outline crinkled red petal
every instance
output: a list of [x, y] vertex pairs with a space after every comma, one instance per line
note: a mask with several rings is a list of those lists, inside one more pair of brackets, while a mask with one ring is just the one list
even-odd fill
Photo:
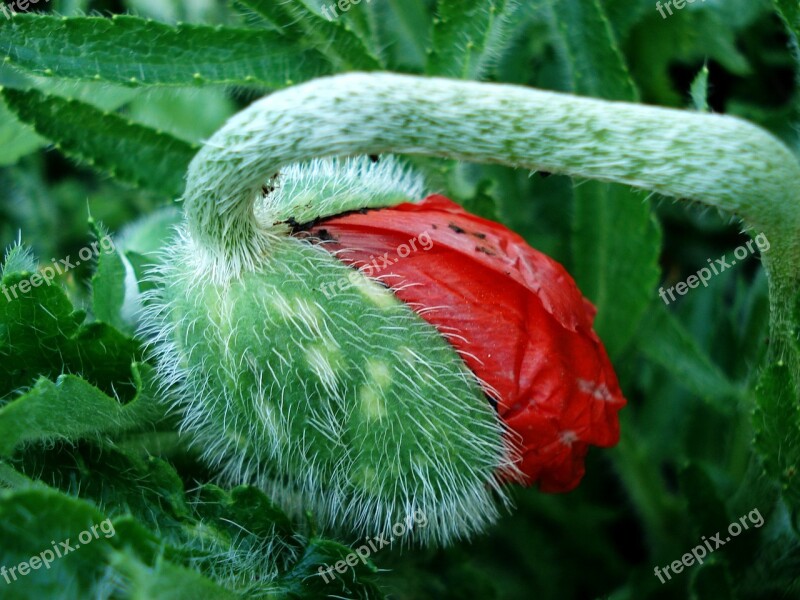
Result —
[[496, 400], [499, 417], [521, 438], [522, 461], [520, 467], [528, 484], [537, 483], [542, 491], [561, 492], [575, 488], [584, 474], [584, 459], [589, 445], [608, 447], [619, 441], [618, 410], [626, 404], [609, 358], [592, 327], [595, 309], [581, 294], [571, 277], [560, 264], [529, 246], [521, 237], [500, 224], [474, 216], [443, 196], [433, 195], [418, 203], [343, 215], [324, 220], [310, 229], [310, 234], [326, 241], [322, 246], [342, 260], [391, 287], [397, 296], [445, 335], [484, 385], [488, 395]]

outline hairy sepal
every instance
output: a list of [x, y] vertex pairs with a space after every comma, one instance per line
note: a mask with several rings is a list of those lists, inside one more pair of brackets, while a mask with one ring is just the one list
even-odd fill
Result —
[[304, 241], [278, 235], [272, 240], [269, 258], [254, 270], [222, 282], [211, 280], [197, 244], [184, 232], [169, 250], [169, 258], [156, 274], [160, 284], [151, 298], [146, 327], [159, 357], [163, 381], [175, 390], [176, 404], [183, 416], [183, 426], [228, 483], [255, 483], [296, 516], [310, 508], [323, 528], [365, 536], [390, 535], [393, 524], [411, 523], [415, 514], [424, 513], [428, 524], [403, 538], [402, 543], [445, 544], [483, 529], [498, 517], [498, 501], [506, 502], [499, 481], [517, 477], [515, 451], [476, 379], [446, 340], [385, 288]]

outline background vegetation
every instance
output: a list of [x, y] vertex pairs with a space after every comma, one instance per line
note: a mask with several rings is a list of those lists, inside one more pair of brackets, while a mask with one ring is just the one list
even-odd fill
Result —
[[[597, 328], [617, 368], [629, 405], [622, 413], [622, 440], [614, 450], [591, 450], [584, 483], [571, 494], [551, 496], [527, 488], [515, 491], [517, 508], [483, 537], [442, 550], [385, 549], [368, 565], [325, 587], [316, 575], [317, 566], [347, 555], [349, 541], [319, 537], [313, 519], [292, 523], [256, 489], [220, 490], [162, 407], [134, 323], [123, 309], [125, 270], [119, 254], [104, 255], [17, 300], [0, 302], [0, 487], [0, 565], [12, 566], [110, 516], [117, 533], [0, 589], [2, 598], [233, 598], [237, 597], [550, 598], [800, 598], [800, 557], [795, 510], [779, 498], [779, 485], [766, 475], [752, 444], [757, 435], [784, 435], [753, 429], [754, 379], [768, 344], [767, 284], [757, 256], [743, 261], [667, 307], [658, 296], [659, 285], [674, 285], [748, 240], [729, 216], [614, 186], [504, 168], [416, 159], [432, 190], [445, 192], [475, 212], [502, 221], [565, 265], [598, 308]], [[71, 255], [107, 231], [115, 234], [177, 201], [184, 171], [198, 145], [233, 113], [267, 92], [321, 75], [352, 70], [388, 70], [507, 82], [586, 95], [737, 115], [757, 123], [800, 152], [796, 46], [797, 3], [780, 2], [785, 22], [769, 0], [705, 0], [663, 19], [651, 0], [366, 0], [332, 22], [322, 17], [318, 0], [238, 0], [50, 0], [35, 7], [51, 15], [0, 18], [0, 240], [9, 247], [20, 239], [33, 253], [13, 249], [4, 264], [3, 283], [10, 286], [40, 265]], [[732, 540], [707, 560], [662, 585], [653, 573], [756, 507], [766, 523]], [[140, 276], [164, 227], [154, 220], [116, 244]]]

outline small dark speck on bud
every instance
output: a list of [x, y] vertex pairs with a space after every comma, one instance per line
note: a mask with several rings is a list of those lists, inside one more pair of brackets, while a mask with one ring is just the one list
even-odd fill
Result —
[[447, 226], [455, 232], [459, 234], [463, 234], [467, 232], [466, 231], [460, 227], [452, 223], [451, 223]]

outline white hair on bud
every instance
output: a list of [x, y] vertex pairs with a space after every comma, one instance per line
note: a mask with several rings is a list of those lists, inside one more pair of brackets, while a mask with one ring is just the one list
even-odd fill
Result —
[[[481, 383], [442, 336], [387, 290], [354, 270], [360, 282], [327, 299], [318, 290], [320, 278], [343, 278], [352, 270], [310, 242], [287, 237], [274, 248], [279, 260], [265, 262], [257, 272], [225, 285], [207, 282], [195, 242], [184, 230], [167, 252], [170, 259], [150, 276], [158, 286], [145, 299], [150, 308], [143, 331], [158, 359], [160, 378], [182, 418], [182, 427], [226, 484], [255, 483], [288, 513], [300, 518], [309, 509], [324, 530], [359, 536], [389, 535], [392, 525], [422, 510], [429, 522], [400, 544], [446, 544], [483, 530], [500, 516], [499, 507], [510, 505], [502, 483], [519, 479], [517, 440], [496, 415], [482, 392]], [[374, 384], [375, 398], [392, 405], [390, 413], [364, 418], [365, 400]], [[366, 467], [376, 483], [355, 485]], [[330, 449], [313, 445], [314, 436], [330, 442]], [[297, 437], [297, 418], [303, 419], [305, 434]], [[403, 430], [399, 446], [394, 433]], [[288, 256], [296, 251], [300, 259], [293, 261]], [[383, 379], [392, 387], [380, 389]]]
[[424, 197], [426, 188], [422, 176], [409, 168], [392, 156], [381, 157], [376, 160], [364, 156], [359, 157], [315, 159], [306, 163], [289, 165], [267, 183], [267, 192], [263, 198], [256, 202], [254, 210], [256, 219], [265, 224], [270, 218], [274, 222], [283, 222], [290, 218], [299, 224], [353, 210], [386, 207], [402, 201], [417, 201]]

